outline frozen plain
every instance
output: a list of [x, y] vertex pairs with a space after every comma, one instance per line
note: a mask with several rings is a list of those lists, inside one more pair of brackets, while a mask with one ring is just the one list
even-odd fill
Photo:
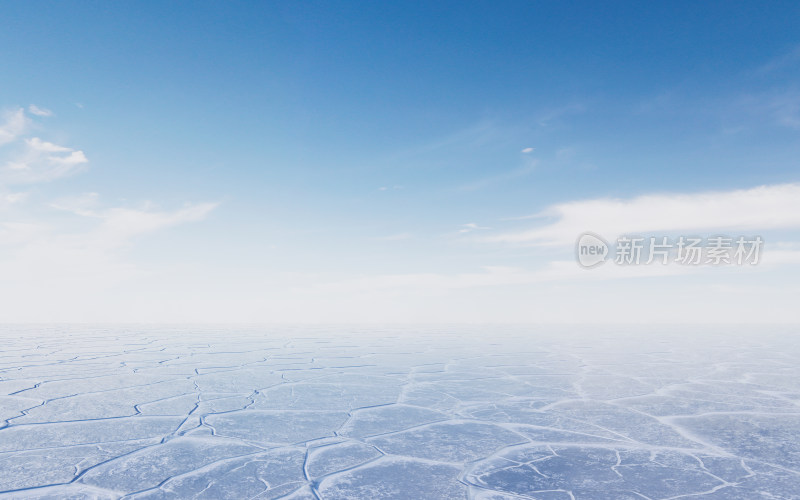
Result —
[[751, 499], [800, 498], [800, 332], [791, 327], [729, 329], [701, 327], [640, 328], [538, 327], [367, 328], [323, 327], [149, 327], [3, 326], [0, 337], [0, 498], [94, 498], [479, 499]]

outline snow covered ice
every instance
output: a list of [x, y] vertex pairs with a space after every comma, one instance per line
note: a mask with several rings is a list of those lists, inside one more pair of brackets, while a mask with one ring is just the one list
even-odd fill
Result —
[[493, 499], [659, 499], [676, 498], [751, 499], [800, 498], [800, 344], [792, 328], [730, 329], [571, 327], [372, 328], [316, 327], [4, 327], [0, 334], [0, 498], [82, 498]]

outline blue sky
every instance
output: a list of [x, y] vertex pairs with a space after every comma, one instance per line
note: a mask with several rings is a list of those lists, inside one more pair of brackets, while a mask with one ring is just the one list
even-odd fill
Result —
[[[3, 5], [0, 39], [0, 249], [0, 321], [527, 322], [676, 320], [714, 322], [798, 320], [790, 305], [798, 298], [800, 183], [800, 7], [796, 3], [674, 2], [646, 6], [636, 3], [431, 2], [387, 4], [366, 2], [192, 3], [17, 2]], [[714, 269], [622, 272], [609, 264], [602, 273], [578, 269], [573, 256], [578, 227], [596, 232], [633, 231], [649, 234], [759, 234], [765, 237], [765, 261], [755, 269]], [[670, 198], [695, 216], [663, 217]], [[720, 212], [708, 217], [709, 202]]]

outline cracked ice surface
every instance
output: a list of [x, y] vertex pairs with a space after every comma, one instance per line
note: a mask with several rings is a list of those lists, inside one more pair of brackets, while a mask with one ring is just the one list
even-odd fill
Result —
[[403, 328], [107, 327], [3, 326], [0, 335], [0, 498], [104, 498], [467, 499], [751, 499], [800, 498], [800, 338], [793, 329], [675, 331], [598, 328]]

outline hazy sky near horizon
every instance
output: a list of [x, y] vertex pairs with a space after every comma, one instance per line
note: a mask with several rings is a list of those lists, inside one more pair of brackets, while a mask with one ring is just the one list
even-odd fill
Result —
[[[666, 2], [656, 5], [633, 2], [184, 2], [7, 2], [0, 7], [0, 303], [0, 321], [243, 322], [798, 322], [800, 287], [800, 7], [796, 2]], [[612, 240], [627, 231], [656, 236], [761, 235], [764, 259], [756, 266], [604, 266], [586, 271], [575, 263], [575, 239], [586, 230]]]

